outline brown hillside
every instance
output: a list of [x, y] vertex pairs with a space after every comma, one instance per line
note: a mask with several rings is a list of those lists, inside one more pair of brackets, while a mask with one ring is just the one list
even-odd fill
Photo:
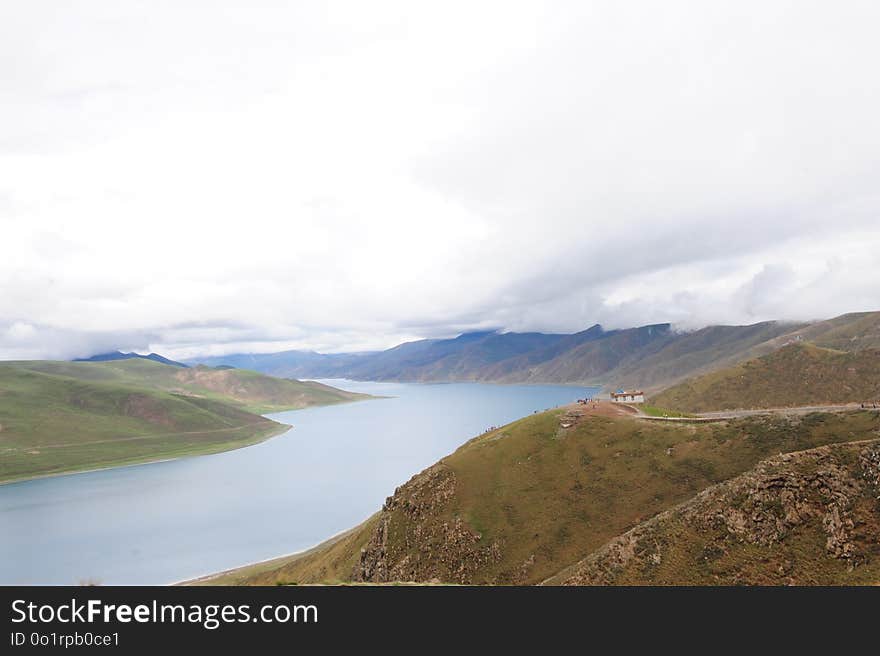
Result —
[[880, 582], [880, 439], [864, 442], [830, 446], [770, 458], [742, 476], [709, 488], [681, 506], [665, 512], [617, 538], [570, 569], [546, 582], [550, 584], [580, 585], [728, 585], [735, 584], [776, 585], [832, 585], [873, 584]]
[[504, 361], [486, 370], [479, 379], [507, 382], [572, 382], [652, 389], [660, 389], [689, 377], [755, 357], [753, 349], [803, 325], [774, 322], [765, 322], [748, 326], [712, 326], [689, 332], [672, 331], [667, 325], [648, 326], [611, 333], [604, 338], [586, 342], [566, 350], [545, 362], [529, 363], [526, 356]]

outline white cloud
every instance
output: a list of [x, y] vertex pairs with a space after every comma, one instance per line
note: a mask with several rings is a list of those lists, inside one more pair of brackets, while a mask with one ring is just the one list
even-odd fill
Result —
[[[444, 3], [429, 9], [409, 3], [142, 3], [107, 2], [9, 4], [0, 10], [0, 144], [0, 322], [33, 326], [28, 355], [63, 357], [93, 346], [160, 348], [173, 356], [235, 349], [314, 348], [333, 350], [384, 347], [406, 337], [446, 335], [468, 328], [575, 330], [599, 320], [613, 327], [669, 320], [684, 325], [822, 316], [878, 307], [880, 84], [873, 68], [880, 51], [872, 30], [880, 13], [872, 3], [745, 2], [737, 3]], [[8, 330], [0, 332], [0, 357], [19, 357], [24, 348]]]

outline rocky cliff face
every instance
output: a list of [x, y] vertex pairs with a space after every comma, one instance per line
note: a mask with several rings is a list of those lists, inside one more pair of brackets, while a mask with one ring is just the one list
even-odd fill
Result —
[[634, 528], [546, 583], [570, 585], [645, 584], [835, 584], [880, 582], [880, 439], [818, 448], [769, 458], [747, 473], [703, 491], [693, 499]]
[[456, 480], [454, 472], [440, 462], [414, 477], [386, 500], [377, 525], [352, 574], [352, 580], [377, 583], [393, 581], [436, 581], [466, 583], [479, 571], [500, 556], [501, 545], [495, 542], [484, 544], [480, 534], [467, 525], [460, 517], [443, 519], [455, 496]]

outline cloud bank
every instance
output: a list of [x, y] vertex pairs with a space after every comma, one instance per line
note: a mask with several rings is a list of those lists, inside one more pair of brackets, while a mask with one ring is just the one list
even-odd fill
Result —
[[874, 70], [880, 51], [874, 32], [880, 10], [870, 2], [571, 2], [449, 2], [427, 7], [410, 3], [37, 2], [0, 7], [0, 332], [0, 358], [71, 357], [109, 348], [162, 351], [173, 358], [241, 350], [361, 350], [387, 347], [399, 341], [489, 327], [513, 330], [575, 331], [597, 322], [614, 328], [668, 320], [684, 327], [774, 319], [809, 319], [880, 307], [880, 78]]

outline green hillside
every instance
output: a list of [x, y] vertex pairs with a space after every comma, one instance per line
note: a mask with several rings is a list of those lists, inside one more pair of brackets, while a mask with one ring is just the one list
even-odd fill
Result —
[[184, 369], [145, 360], [128, 360], [115, 362], [28, 362], [0, 363], [0, 482], [23, 478], [226, 450], [255, 443], [285, 430], [285, 426], [261, 416], [254, 411], [287, 409], [366, 398], [323, 385], [275, 379], [252, 372], [234, 370]]
[[880, 350], [866, 349], [853, 352], [837, 351], [795, 342], [760, 358], [685, 381], [651, 398], [652, 404], [691, 412], [701, 412], [715, 410], [785, 407], [860, 402], [880, 402]]
[[771, 454], [803, 450], [825, 444], [875, 437], [880, 425], [880, 415], [874, 412], [816, 414], [803, 417], [761, 416], [714, 424], [657, 424], [625, 417], [583, 416], [567, 429], [561, 426], [572, 422], [567, 408], [531, 416], [474, 439], [400, 487], [376, 516], [341, 539], [301, 557], [282, 559], [254, 570], [228, 575], [230, 581], [258, 584], [355, 580], [374, 582], [400, 581], [535, 584], [547, 579], [641, 522], [694, 496], [704, 488], [743, 473]]
[[314, 405], [324, 405], [368, 398], [368, 395], [344, 391], [314, 381], [301, 381], [278, 378], [242, 369], [218, 369], [201, 366], [190, 368], [173, 367], [145, 359], [132, 359], [102, 362], [35, 361], [0, 363], [0, 366], [11, 366], [32, 371], [89, 381], [131, 385], [180, 394], [195, 395], [235, 404], [251, 412], [262, 413], [303, 408]]

